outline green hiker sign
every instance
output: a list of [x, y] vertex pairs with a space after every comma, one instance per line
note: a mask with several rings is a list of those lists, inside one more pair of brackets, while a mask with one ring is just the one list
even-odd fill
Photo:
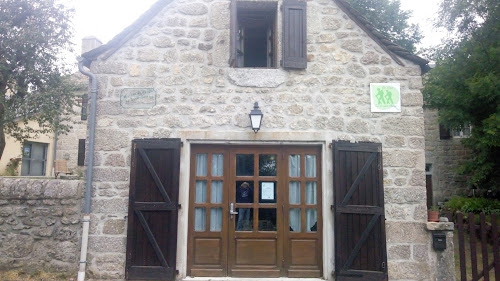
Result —
[[370, 83], [371, 112], [401, 112], [401, 106], [400, 83]]

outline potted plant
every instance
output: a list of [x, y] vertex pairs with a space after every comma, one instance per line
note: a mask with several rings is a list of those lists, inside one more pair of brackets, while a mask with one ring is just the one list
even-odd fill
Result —
[[436, 206], [431, 206], [428, 211], [428, 221], [431, 222], [439, 222], [439, 208]]

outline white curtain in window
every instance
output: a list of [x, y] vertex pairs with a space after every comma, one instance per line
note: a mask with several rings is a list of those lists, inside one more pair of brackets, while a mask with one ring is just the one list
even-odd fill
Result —
[[206, 221], [206, 212], [205, 208], [195, 208], [195, 223], [194, 228], [195, 226], [195, 231], [199, 231], [200, 232], [205, 231]]
[[212, 181], [211, 192], [211, 203], [222, 203], [223, 193], [223, 181]]
[[213, 154], [212, 157], [212, 176], [223, 176], [223, 154]]
[[300, 182], [290, 182], [289, 185], [289, 203], [292, 204], [300, 204]]
[[310, 205], [314, 205], [317, 204], [317, 193], [316, 182], [306, 182], [306, 204]]
[[222, 227], [222, 208], [211, 208], [210, 219], [210, 231], [215, 232], [221, 231]]
[[289, 176], [292, 177], [300, 177], [300, 155], [290, 155], [289, 158]]
[[207, 182], [205, 181], [196, 181], [196, 184], [195, 203], [204, 203], [206, 202], [207, 194]]
[[305, 163], [306, 177], [316, 177], [316, 155], [306, 155], [305, 158]]
[[307, 209], [306, 212], [306, 230], [307, 232], [311, 232], [316, 231], [317, 225], [316, 226], [317, 220], [317, 210], [315, 209]]
[[208, 155], [206, 154], [197, 154], [196, 157], [196, 176], [207, 176], [207, 159]]
[[301, 209], [297, 208], [293, 208], [295, 209], [290, 209], [290, 231], [296, 232], [300, 232], [301, 230], [301, 218], [300, 213], [301, 215]]

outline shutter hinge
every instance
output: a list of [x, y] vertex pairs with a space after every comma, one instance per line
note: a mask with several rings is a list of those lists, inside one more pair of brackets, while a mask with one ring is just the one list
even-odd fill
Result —
[[280, 60], [280, 66], [283, 66], [283, 60]]
[[180, 145], [181, 147], [181, 149], [184, 145], [184, 144], [182, 141]]
[[174, 271], [176, 272], [176, 275], [179, 275], [179, 270]]
[[183, 205], [179, 204], [177, 205], [178, 209], [181, 209], [183, 207], [181, 206]]
[[334, 209], [334, 205], [331, 205], [330, 208], [333, 212]]
[[386, 267], [386, 263], [384, 262], [382, 262], [382, 269], [385, 269]]

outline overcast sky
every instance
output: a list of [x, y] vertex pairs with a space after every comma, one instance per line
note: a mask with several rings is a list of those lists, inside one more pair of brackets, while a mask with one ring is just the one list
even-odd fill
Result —
[[[95, 36], [104, 43], [106, 43], [132, 23], [153, 4], [156, 0], [59, 0], [66, 5], [75, 9], [75, 17], [74, 19], [76, 51], [79, 55], [80, 49], [81, 39], [86, 36]], [[440, 42], [440, 40], [444, 33], [438, 32], [432, 28], [432, 20], [435, 18], [440, 0], [401, 0], [403, 10], [413, 10], [413, 15], [412, 22], [419, 23], [425, 36], [422, 42], [422, 46], [429, 47]]]

